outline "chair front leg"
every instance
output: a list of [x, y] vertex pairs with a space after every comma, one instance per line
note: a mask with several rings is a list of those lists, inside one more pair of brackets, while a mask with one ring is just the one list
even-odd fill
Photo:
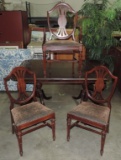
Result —
[[18, 142], [19, 150], [20, 155], [23, 156], [23, 152], [22, 143], [22, 135], [21, 131], [17, 131], [19, 130], [15, 131], [18, 133], [16, 133]]
[[102, 135], [101, 136], [101, 148], [100, 152], [101, 156], [103, 155], [104, 147], [106, 136], [106, 131], [103, 131]]

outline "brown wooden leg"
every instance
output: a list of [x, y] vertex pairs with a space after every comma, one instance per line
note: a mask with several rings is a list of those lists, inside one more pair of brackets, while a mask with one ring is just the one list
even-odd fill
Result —
[[42, 94], [44, 99], [48, 100], [52, 98], [52, 96], [46, 96], [44, 91], [45, 90], [41, 89]]
[[81, 89], [79, 94], [76, 98], [76, 96], [72, 96], [74, 100], [75, 99], [80, 99], [80, 101], [87, 101], [87, 95], [86, 97], [85, 87], [83, 83], [82, 85], [82, 89]]
[[51, 120], [52, 132], [53, 137], [53, 141], [55, 141], [56, 138], [55, 133], [55, 118]]
[[82, 95], [82, 90], [81, 90], [78, 96], [72, 96], [73, 99], [81, 99]]
[[17, 136], [19, 148], [19, 152], [22, 157], [23, 155], [22, 142], [22, 135], [21, 131], [17, 131]]
[[67, 141], [71, 140], [70, 139], [70, 132], [71, 122], [71, 118], [70, 120], [69, 116], [67, 116]]
[[42, 85], [39, 81], [36, 85], [36, 87], [35, 96], [39, 98], [42, 105], [43, 103], [44, 105], [44, 100], [41, 87], [42, 87]]
[[75, 53], [73, 53], [73, 57], [72, 61], [73, 59], [72, 66], [72, 76], [73, 78], [75, 73], [74, 72], [75, 67], [75, 63], [74, 60], [76, 60], [75, 55]]
[[[80, 92], [78, 96], [72, 96], [73, 99], [80, 99], [82, 101], [87, 101], [88, 99], [87, 94], [86, 96], [85, 86], [86, 85], [82, 84], [82, 90], [81, 88]], [[91, 94], [91, 92], [93, 89], [93, 84], [89, 84], [89, 86], [88, 86], [90, 94]]]
[[46, 52], [43, 52], [43, 72], [45, 79], [46, 77]]
[[101, 148], [100, 152], [101, 156], [103, 155], [104, 147], [106, 137], [106, 133], [103, 133], [101, 137]]
[[39, 98], [41, 103], [44, 104], [45, 104], [44, 101], [44, 99], [48, 100], [52, 98], [53, 97], [49, 96], [47, 97], [45, 94], [43, 88], [42, 90], [42, 86], [41, 82], [38, 82], [36, 86], [36, 92], [35, 93], [36, 97], [38, 97]]
[[81, 72], [82, 64], [81, 51], [78, 55], [78, 67], [79, 77], [81, 77]]
[[12, 130], [12, 134], [14, 134], [15, 133], [14, 128], [14, 122], [11, 114], [11, 122]]

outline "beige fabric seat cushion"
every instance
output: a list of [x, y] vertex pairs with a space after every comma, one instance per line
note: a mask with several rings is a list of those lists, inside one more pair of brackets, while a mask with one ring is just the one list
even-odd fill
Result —
[[110, 113], [110, 109], [108, 107], [102, 106], [97, 105], [91, 102], [83, 102], [81, 103], [69, 112], [68, 114], [71, 115], [78, 116], [76, 117], [86, 119], [88, 120], [99, 123], [103, 125], [106, 125], [108, 122], [109, 115]]
[[45, 45], [50, 46], [50, 45], [54, 45], [55, 47], [58, 46], [62, 46], [60, 45], [65, 46], [69, 46], [73, 47], [71, 46], [78, 47], [81, 45], [81, 44], [75, 41], [67, 40], [50, 40], [46, 42]]
[[33, 102], [22, 106], [16, 107], [11, 110], [15, 125], [17, 126], [21, 125], [25, 123], [31, 122], [38, 119], [39, 118], [43, 118], [43, 117], [54, 113], [54, 111], [50, 109], [38, 102]]

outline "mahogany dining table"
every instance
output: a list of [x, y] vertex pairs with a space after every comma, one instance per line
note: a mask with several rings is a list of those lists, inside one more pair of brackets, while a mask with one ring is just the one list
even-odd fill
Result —
[[[81, 76], [79, 78], [78, 65], [76, 62], [74, 68], [74, 73], [72, 73], [72, 63], [68, 62], [69, 61], [59, 62], [53, 62], [47, 63], [47, 75], [48, 76], [44, 77], [43, 68], [43, 60], [37, 59], [32, 59], [30, 60], [26, 60], [22, 62], [21, 66], [23, 66], [29, 69], [34, 72], [35, 72], [37, 81], [37, 91], [36, 93], [37, 95], [41, 100], [44, 104], [43, 99], [49, 99], [52, 97], [47, 97], [44, 92], [42, 88], [42, 85], [45, 84], [66, 84], [66, 85], [70, 84], [75, 85], [73, 84], [79, 85], [80, 89], [80, 92], [78, 96], [73, 95], [75, 96], [72, 97], [75, 99], [83, 98], [81, 97], [85, 95], [82, 94], [82, 89], [84, 89], [85, 76], [85, 72], [93, 67], [93, 65], [89, 67], [88, 65], [83, 65], [81, 72]], [[89, 84], [90, 86], [94, 83], [95, 79], [94, 77], [90, 77], [89, 80]], [[31, 78], [27, 77], [25, 80], [29, 83], [27, 84], [31, 84]]]

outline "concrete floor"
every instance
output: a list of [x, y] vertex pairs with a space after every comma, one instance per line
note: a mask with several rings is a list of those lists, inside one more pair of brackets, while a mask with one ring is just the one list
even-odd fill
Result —
[[71, 130], [71, 137], [70, 142], [66, 142], [66, 116], [68, 111], [72, 108], [79, 103], [79, 100], [72, 99], [72, 95], [78, 95], [81, 88], [77, 85], [44, 85], [43, 88], [46, 94], [53, 97], [51, 100], [45, 101], [46, 105], [55, 111], [56, 115], [56, 141], [53, 141], [51, 131], [49, 128], [43, 128], [23, 136], [23, 157], [20, 157], [19, 153], [17, 140], [15, 135], [12, 135], [11, 130], [10, 120], [9, 107], [9, 100], [6, 94], [1, 92], [0, 95], [0, 160], [120, 160], [121, 158], [121, 93], [118, 91], [116, 91], [112, 100], [112, 111], [110, 125], [110, 131], [107, 136], [103, 156], [100, 156], [100, 135], [95, 134], [79, 128], [75, 128]]

